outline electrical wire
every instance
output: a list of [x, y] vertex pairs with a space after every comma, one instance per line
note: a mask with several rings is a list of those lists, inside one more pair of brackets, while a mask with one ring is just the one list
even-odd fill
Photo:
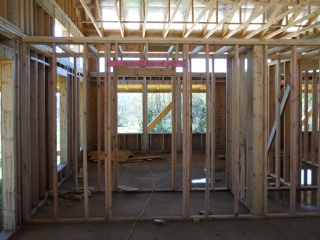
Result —
[[151, 199], [153, 195], [155, 187], [155, 178], [151, 170], [142, 162], [141, 161], [141, 165], [143, 165], [150, 173], [153, 179], [152, 190], [150, 195], [146, 203], [141, 212], [136, 218], [130, 232], [127, 237], [126, 240], [130, 240], [129, 239], [131, 236], [134, 230], [136, 224], [138, 220], [144, 213], [147, 206], [148, 206]]

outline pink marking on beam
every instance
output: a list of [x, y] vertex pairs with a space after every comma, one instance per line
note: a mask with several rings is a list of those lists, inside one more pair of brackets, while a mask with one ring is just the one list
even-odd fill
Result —
[[185, 67], [186, 65], [186, 61], [184, 60], [109, 60], [107, 63], [109, 67]]

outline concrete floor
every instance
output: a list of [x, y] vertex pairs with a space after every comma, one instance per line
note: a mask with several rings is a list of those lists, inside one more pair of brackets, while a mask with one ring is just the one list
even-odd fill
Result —
[[[156, 225], [152, 222], [138, 222], [135, 227], [130, 239], [135, 240], [147, 239], [154, 240], [177, 240], [181, 239], [186, 240], [203, 240], [214, 239], [218, 240], [222, 239], [227, 240], [246, 240], [250, 239], [255, 240], [278, 240], [314, 240], [318, 240], [320, 235], [320, 217], [310, 217], [308, 218], [275, 218], [227, 220], [216, 220], [196, 222], [190, 221], [167, 221], [165, 225]], [[104, 239], [113, 240], [127, 239], [134, 222], [127, 222], [107, 223], [63, 223], [41, 224], [27, 224], [21, 227], [17, 233], [12, 236], [11, 240], [39, 240], [65, 240], [73, 240], [92, 239], [97, 240]]]

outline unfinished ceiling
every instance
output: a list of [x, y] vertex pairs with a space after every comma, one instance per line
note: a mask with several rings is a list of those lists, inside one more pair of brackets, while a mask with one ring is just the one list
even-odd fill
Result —
[[314, 0], [202, 0], [89, 0], [77, 0], [74, 6], [76, 14], [74, 21], [81, 30], [85, 36], [124, 37], [173, 37], [186, 38], [190, 37], [207, 38], [242, 38], [247, 39], [252, 38], [267, 39], [317, 38], [320, 36], [319, 31], [320, 21], [320, 0]]

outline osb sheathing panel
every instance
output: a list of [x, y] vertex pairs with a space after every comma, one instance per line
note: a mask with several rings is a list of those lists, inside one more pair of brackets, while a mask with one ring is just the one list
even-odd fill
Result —
[[226, 86], [225, 82], [217, 82], [216, 85], [216, 99], [215, 97], [216, 103], [216, 132], [216, 149], [219, 150], [225, 150], [226, 148]]

